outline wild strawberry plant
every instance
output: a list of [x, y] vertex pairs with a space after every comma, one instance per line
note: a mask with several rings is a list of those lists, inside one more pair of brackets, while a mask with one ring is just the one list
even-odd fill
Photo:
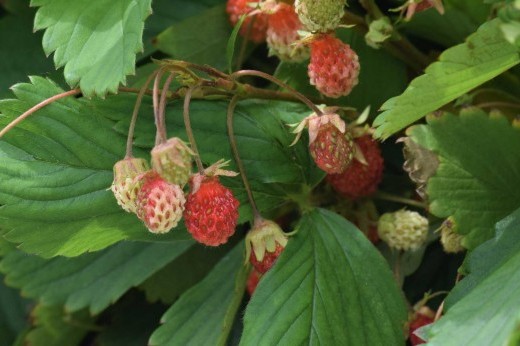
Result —
[[0, 1], [0, 273], [0, 340], [7, 345], [318, 345], [516, 345], [520, 343], [520, 96], [520, 5], [518, 0], [330, 0], [262, 1], [226, 0], [110, 0], [6, 0]]

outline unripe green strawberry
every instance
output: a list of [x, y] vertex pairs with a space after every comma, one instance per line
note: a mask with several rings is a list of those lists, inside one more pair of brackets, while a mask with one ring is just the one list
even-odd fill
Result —
[[346, 4], [346, 0], [296, 0], [295, 5], [296, 11], [302, 23], [309, 31], [316, 32], [325, 32], [334, 30], [340, 25], [342, 17], [344, 16], [344, 8]]
[[378, 222], [378, 231], [380, 238], [384, 241], [391, 247], [396, 249], [405, 251], [410, 250], [417, 250], [426, 240], [428, 232], [428, 220], [416, 212], [405, 210], [399, 210], [398, 212], [386, 213], [381, 216]]
[[442, 225], [440, 230], [441, 232], [441, 236], [440, 241], [442, 245], [445, 252], [448, 253], [456, 253], [464, 251], [464, 247], [462, 245], [463, 235], [456, 233], [456, 224], [451, 217], [444, 221]]
[[111, 189], [115, 197], [118, 204], [127, 212], [136, 213], [136, 203], [138, 188], [135, 183], [135, 178], [141, 174], [149, 170], [149, 165], [144, 159], [136, 158], [125, 158], [115, 164], [113, 168], [114, 174], [114, 180], [111, 186]]
[[246, 236], [246, 259], [249, 258], [251, 263], [259, 273], [263, 274], [271, 268], [280, 254], [286, 246], [288, 241], [287, 237], [278, 225], [274, 222], [269, 220], [260, 219], [255, 221], [253, 228]]
[[152, 168], [156, 171], [167, 181], [182, 187], [187, 183], [191, 173], [192, 163], [191, 157], [193, 153], [189, 147], [180, 139], [175, 137], [170, 139], [166, 142], [158, 145], [153, 148], [151, 152], [151, 158]]
[[137, 210], [137, 216], [143, 221], [151, 233], [165, 233], [176, 227], [181, 218], [184, 210], [185, 200], [184, 194], [182, 190], [178, 185], [171, 184], [164, 180], [156, 171], [149, 171], [136, 178], [139, 189], [136, 202]]
[[298, 141], [304, 129], [308, 127], [309, 135], [309, 150], [311, 155], [319, 168], [330, 174], [344, 172], [352, 160], [354, 155], [353, 141], [348, 132], [344, 121], [335, 113], [330, 110], [326, 110], [326, 113], [320, 116], [314, 113], [307, 117], [302, 122], [292, 125], [296, 129], [292, 132], [298, 134], [292, 144], [294, 144]]

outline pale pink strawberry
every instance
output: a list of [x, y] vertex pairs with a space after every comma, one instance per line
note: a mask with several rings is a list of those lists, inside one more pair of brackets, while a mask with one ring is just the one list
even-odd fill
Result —
[[117, 162], [113, 168], [114, 174], [114, 178], [111, 189], [118, 204], [127, 212], [136, 213], [136, 202], [138, 189], [135, 183], [135, 178], [150, 169], [148, 163], [143, 159], [130, 157]]

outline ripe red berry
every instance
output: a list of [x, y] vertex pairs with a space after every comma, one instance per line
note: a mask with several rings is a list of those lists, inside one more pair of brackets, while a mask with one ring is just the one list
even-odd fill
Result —
[[262, 260], [260, 262], [257, 258], [254, 252], [251, 252], [250, 259], [251, 264], [252, 264], [256, 271], [263, 274], [267, 272], [274, 264], [283, 250], [285, 248], [279, 244], [277, 244], [274, 252], [266, 252]]
[[352, 139], [347, 131], [345, 122], [340, 118], [338, 114], [331, 112], [331, 109], [326, 109], [323, 115], [312, 114], [299, 123], [292, 125], [296, 127], [294, 131], [297, 135], [292, 144], [293, 146], [299, 139], [304, 129], [308, 126], [309, 136], [309, 147], [310, 153], [319, 168], [330, 174], [343, 172], [351, 162], [354, 152]]
[[360, 68], [359, 61], [357, 54], [351, 49], [349, 45], [336, 38], [330, 34], [320, 35], [310, 43], [310, 62], [308, 66], [308, 74], [310, 78], [310, 84], [314, 85], [321, 94], [332, 98], [336, 98], [348, 95], [358, 82], [358, 77]]
[[351, 199], [355, 199], [368, 196], [374, 193], [377, 189], [377, 187], [381, 180], [384, 166], [384, 161], [379, 148], [379, 144], [368, 135], [365, 135], [354, 140], [357, 145], [357, 150], [360, 150], [366, 162], [366, 164], [358, 160], [354, 159], [350, 165], [343, 173], [337, 174], [331, 174], [327, 175], [327, 180], [335, 190], [344, 196]]
[[255, 270], [252, 270], [248, 278], [246, 288], [249, 295], [250, 296], [252, 296], [261, 278], [262, 274], [261, 274]]
[[192, 235], [194, 239], [201, 243], [211, 246], [217, 246], [227, 242], [228, 238], [234, 234], [239, 215], [238, 212], [239, 201], [233, 196], [232, 192], [221, 184], [217, 176], [206, 176], [196, 175], [190, 179], [191, 192], [188, 196], [184, 214], [186, 227]]
[[302, 44], [299, 45], [295, 44], [299, 39], [298, 31], [304, 29], [297, 15], [293, 6], [283, 3], [279, 3], [276, 8], [275, 12], [268, 16], [268, 21], [267, 36], [266, 40], [269, 48], [270, 55], [275, 55], [284, 61], [300, 62], [308, 58], [309, 54], [308, 47]]
[[149, 171], [136, 178], [136, 183], [139, 188], [136, 204], [137, 208], [137, 215], [145, 224], [151, 233], [165, 233], [176, 226], [180, 220], [184, 209], [185, 199], [182, 189], [177, 185], [170, 184], [166, 181], [155, 171]]
[[434, 320], [432, 317], [422, 314], [419, 311], [415, 316], [414, 320], [410, 323], [409, 332], [409, 336], [412, 346], [414, 346], [422, 344], [426, 342], [418, 336], [414, 334], [415, 331], [420, 328], [426, 325], [430, 324], [434, 322]]
[[[252, 16], [246, 17], [240, 29], [240, 33], [244, 38], [247, 34], [250, 40], [256, 43], [260, 43], [264, 42], [266, 38], [267, 22], [267, 15], [263, 13], [259, 13]], [[227, 3], [226, 10], [229, 16], [230, 22], [234, 27], [242, 15], [252, 12], [254, 8], [248, 5], [255, 2], [251, 0], [228, 0]]]
[[320, 127], [316, 136], [316, 140], [311, 143], [309, 147], [310, 153], [319, 168], [330, 174], [343, 172], [347, 168], [351, 161], [353, 156], [353, 143], [347, 132], [346, 134], [341, 133], [334, 125], [329, 123]]

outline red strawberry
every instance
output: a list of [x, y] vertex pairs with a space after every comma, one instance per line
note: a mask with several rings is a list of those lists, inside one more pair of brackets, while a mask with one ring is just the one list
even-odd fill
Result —
[[274, 12], [268, 16], [267, 38], [266, 38], [269, 49], [270, 55], [275, 55], [285, 61], [300, 62], [308, 58], [309, 54], [308, 47], [301, 45], [295, 44], [299, 39], [298, 31], [303, 29], [301, 22], [300, 22], [293, 6], [283, 3], [279, 3], [276, 7]]
[[223, 186], [219, 181], [218, 176], [209, 176], [197, 174], [190, 179], [190, 183], [191, 191], [187, 198], [186, 207], [184, 214], [186, 227], [192, 235], [194, 239], [201, 243], [211, 246], [217, 246], [227, 242], [228, 238], [234, 234], [239, 214], [238, 209], [239, 203], [230, 190]]
[[[419, 311], [415, 315], [413, 320], [410, 324], [409, 329], [409, 338], [412, 346], [420, 345], [426, 342], [418, 336], [414, 334], [416, 330], [426, 325], [430, 324], [434, 322], [433, 313], [424, 314]], [[427, 309], [431, 311], [428, 307]]]
[[246, 236], [246, 258], [249, 258], [251, 263], [258, 272], [262, 274], [266, 273], [273, 265], [287, 244], [287, 237], [276, 223], [272, 221], [259, 218], [256, 220], [252, 229]]
[[247, 281], [247, 285], [246, 288], [249, 295], [250, 296], [252, 296], [261, 278], [262, 274], [253, 269], [250, 274]]
[[[240, 34], [245, 37], [247, 35], [250, 40], [256, 43], [260, 43], [264, 42], [266, 38], [267, 22], [267, 15], [261, 12], [251, 16], [246, 17], [240, 29]], [[228, 0], [227, 3], [226, 10], [229, 16], [229, 20], [234, 27], [242, 15], [250, 13], [254, 8], [248, 5], [255, 2], [251, 0]]]
[[377, 187], [381, 180], [384, 166], [384, 162], [377, 142], [372, 139], [370, 135], [365, 135], [354, 140], [360, 153], [364, 157], [365, 163], [361, 162], [360, 160], [354, 159], [350, 165], [343, 173], [337, 174], [331, 174], [327, 175], [327, 180], [335, 190], [344, 196], [351, 199], [355, 199], [368, 196], [372, 194], [376, 191]]
[[166, 181], [155, 171], [149, 171], [136, 178], [139, 188], [136, 205], [137, 207], [137, 215], [145, 224], [151, 233], [165, 233], [176, 226], [181, 218], [184, 209], [185, 199], [182, 189], [177, 185], [170, 184]]
[[324, 171], [330, 174], [343, 172], [349, 165], [353, 157], [354, 152], [353, 147], [353, 143], [347, 130], [344, 121], [340, 119], [339, 115], [334, 113], [327, 113], [319, 116], [314, 113], [297, 125], [293, 133], [298, 133], [293, 144], [297, 142], [305, 126], [309, 128], [309, 147], [310, 153], [317, 165]]
[[308, 74], [310, 78], [310, 84], [314, 85], [319, 92], [328, 97], [335, 98], [348, 95], [352, 89], [358, 82], [358, 78], [360, 67], [357, 54], [351, 49], [349, 45], [336, 38], [330, 34], [324, 34], [316, 37], [310, 44], [311, 49], [310, 56], [310, 62], [308, 66]]

